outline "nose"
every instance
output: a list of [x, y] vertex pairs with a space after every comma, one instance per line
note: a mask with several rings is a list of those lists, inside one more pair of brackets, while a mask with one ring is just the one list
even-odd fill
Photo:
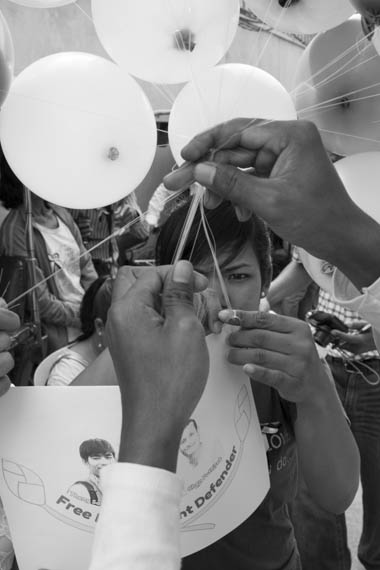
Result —
[[228, 307], [219, 279], [217, 275], [216, 275], [209, 279], [209, 286], [215, 293], [220, 304], [222, 309], [228, 308]]

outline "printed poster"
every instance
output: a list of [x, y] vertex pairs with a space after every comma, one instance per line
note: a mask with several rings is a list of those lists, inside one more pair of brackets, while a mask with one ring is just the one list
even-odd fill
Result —
[[[0, 496], [5, 506], [20, 570], [83, 570], [89, 567], [92, 541], [101, 506], [101, 469], [117, 460], [121, 423], [121, 405], [118, 387], [27, 387], [11, 389], [0, 401]], [[261, 433], [248, 377], [237, 367], [226, 362], [225, 330], [221, 335], [207, 337], [210, 356], [210, 374], [205, 391], [182, 435], [176, 470], [184, 482], [180, 519], [182, 556], [186, 556], [211, 544], [238, 526], [256, 510], [270, 488], [264, 440]]]

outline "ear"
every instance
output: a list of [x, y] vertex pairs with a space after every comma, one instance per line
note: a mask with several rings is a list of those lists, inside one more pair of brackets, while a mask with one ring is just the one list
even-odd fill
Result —
[[103, 335], [105, 330], [105, 326], [101, 318], [100, 319], [99, 317], [95, 319], [94, 324], [96, 333], [100, 335]]

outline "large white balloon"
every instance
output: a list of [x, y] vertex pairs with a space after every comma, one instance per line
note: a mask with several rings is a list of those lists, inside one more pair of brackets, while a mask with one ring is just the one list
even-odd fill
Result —
[[275, 29], [286, 32], [305, 34], [312, 34], [332, 28], [343, 22], [351, 16], [354, 12], [353, 6], [346, 0], [286, 0], [254, 0], [246, 0], [246, 5], [263, 21]]
[[273, 76], [258, 68], [243, 64], [225, 64], [211, 69], [198, 76], [193, 82], [189, 82], [181, 91], [174, 102], [169, 121], [169, 141], [174, 157], [179, 165], [183, 160], [180, 153], [183, 147], [197, 134], [219, 123], [238, 117], [247, 117], [267, 119], [286, 120], [296, 119], [296, 112], [291, 98], [285, 89]]
[[75, 208], [92, 208], [107, 205], [120, 199], [135, 189], [147, 173], [153, 160], [156, 147], [156, 126], [153, 112], [143, 91], [133, 78], [124, 73], [113, 63], [95, 55], [83, 53], [58, 53], [39, 60], [28, 67], [14, 80], [0, 115], [0, 137], [4, 152], [11, 167], [22, 182], [34, 192], [46, 200], [63, 206]]
[[13, 78], [14, 66], [14, 48], [11, 34], [5, 18], [0, 11], [0, 106], [6, 98]]
[[232, 42], [237, 29], [240, 10], [239, 0], [92, 0], [92, 14], [97, 33], [104, 47], [112, 58], [121, 66], [136, 77], [155, 83], [181, 83], [189, 80], [201, 71], [216, 64], [224, 55]]
[[311, 120], [319, 127], [325, 146], [332, 152], [342, 155], [371, 151], [380, 149], [380, 59], [373, 45], [363, 35], [360, 16], [356, 15], [338, 27], [316, 36], [308, 46], [301, 58], [296, 72], [294, 98], [299, 118]]
[[77, 1], [75, 0], [9, 0], [16, 4], [27, 7], [38, 8], [55, 8], [74, 3]]
[[[380, 208], [379, 191], [380, 169], [380, 152], [369, 152], [367, 153], [359, 153], [342, 159], [335, 163], [335, 167], [351, 198], [360, 208], [380, 224]], [[324, 261], [318, 259], [301, 249], [300, 253], [301, 259], [306, 269], [318, 285], [327, 291], [332, 292], [332, 273], [331, 266]], [[347, 227], [347, 232], [355, 231], [355, 228]]]

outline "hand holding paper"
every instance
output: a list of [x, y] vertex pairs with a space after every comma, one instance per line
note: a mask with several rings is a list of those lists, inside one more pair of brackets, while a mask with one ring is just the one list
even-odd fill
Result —
[[[303, 402], [318, 398], [324, 387], [326, 376], [324, 368], [320, 361], [310, 329], [306, 323], [299, 320], [267, 312], [253, 312], [237, 311], [242, 323], [241, 329], [231, 334], [229, 338], [230, 349], [228, 357], [230, 363], [244, 365], [244, 371], [254, 380], [275, 388], [284, 399], [293, 402]], [[219, 316], [228, 323], [229, 311], [224, 311]]]
[[7, 374], [13, 367], [14, 363], [12, 356], [7, 350], [10, 347], [11, 337], [9, 333], [13, 333], [19, 328], [20, 324], [18, 316], [13, 312], [6, 309], [6, 304], [4, 300], [0, 298], [0, 396], [4, 394], [8, 390], [10, 383]]

